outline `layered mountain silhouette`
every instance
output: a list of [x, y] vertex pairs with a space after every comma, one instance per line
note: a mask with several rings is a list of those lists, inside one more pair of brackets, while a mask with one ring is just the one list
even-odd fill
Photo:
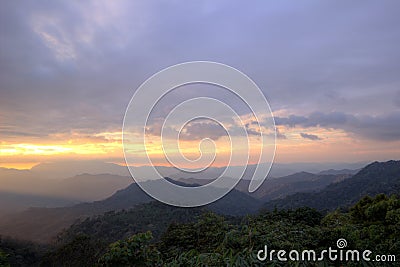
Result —
[[366, 195], [374, 196], [380, 193], [389, 194], [400, 194], [400, 161], [392, 161], [385, 162], [375, 162], [368, 165], [350, 178], [337, 183], [331, 184], [319, 192], [309, 193], [297, 193], [283, 198], [270, 201], [265, 204], [263, 208], [271, 210], [275, 208], [282, 209], [305, 207], [311, 207], [320, 210], [333, 210], [341, 207], [345, 208], [356, 203], [361, 198]]
[[[351, 177], [347, 174], [315, 174], [303, 172], [276, 179], [268, 179], [254, 196], [247, 194], [248, 180], [242, 180], [236, 188], [223, 198], [203, 208], [228, 215], [241, 215], [256, 212], [261, 208], [269, 209], [278, 208], [292, 208], [304, 206], [314, 207], [320, 210], [330, 210], [351, 205], [365, 195], [375, 195], [379, 193], [394, 194], [399, 194], [400, 188], [400, 161], [390, 161], [382, 163], [375, 162], [367, 166]], [[20, 213], [0, 218], [0, 234], [17, 238], [31, 240], [44, 243], [53, 239], [59, 232], [73, 224], [85, 220], [90, 217], [101, 215], [105, 213], [138, 208], [140, 204], [153, 201], [137, 184], [133, 183], [127, 187], [118, 191], [104, 200], [74, 205], [69, 207], [51, 208], [32, 208]], [[172, 182], [188, 186], [198, 186], [204, 179], [195, 180], [186, 179], [183, 181], [169, 180]]]
[[[331, 174], [315, 174], [307, 172], [301, 172], [278, 178], [267, 178], [257, 191], [250, 193], [248, 191], [250, 180], [244, 179], [240, 180], [235, 189], [250, 195], [255, 198], [259, 199], [263, 202], [282, 197], [298, 192], [312, 192], [321, 190], [330, 184], [338, 182], [351, 177], [351, 174], [347, 173]], [[179, 179], [178, 181], [189, 184], [198, 184], [203, 185], [211, 182], [213, 180], [201, 179], [195, 179], [192, 178], [188, 179]]]
[[[126, 188], [118, 191], [113, 195], [105, 200], [79, 204], [70, 207], [50, 208], [31, 208], [26, 211], [16, 214], [10, 215], [5, 218], [0, 219], [0, 234], [40, 242], [48, 242], [53, 238], [63, 229], [68, 227], [72, 224], [89, 217], [102, 214], [107, 212], [133, 208], [138, 204], [152, 201], [153, 199], [146, 194], [137, 184], [133, 183]], [[220, 213], [230, 215], [241, 215], [255, 212], [261, 207], [262, 202], [248, 195], [234, 189], [221, 199], [205, 207], [210, 210]]]
[[[101, 200], [110, 196], [120, 189], [127, 187], [133, 181], [126, 167], [111, 163], [87, 160], [88, 161], [74, 161], [41, 163], [28, 170], [21, 170], [0, 168], [0, 215], [20, 212], [31, 207], [60, 207], [69, 206], [77, 203]], [[304, 180], [308, 180], [307, 184], [294, 186], [290, 190], [284, 178], [277, 183], [274, 179], [268, 178], [261, 189], [251, 196], [264, 201], [296, 192], [306, 192], [320, 189], [331, 182], [331, 178], [322, 176], [319, 182], [310, 172], [305, 179], [301, 173], [293, 174], [293, 181], [299, 182]], [[222, 173], [224, 168], [212, 168], [203, 173], [192, 173], [178, 172], [175, 168], [158, 166], [157, 170], [165, 177], [170, 177], [188, 184], [195, 183], [202, 184], [209, 183], [211, 179], [218, 177]], [[334, 164], [323, 165], [313, 164], [274, 164], [270, 177], [280, 173], [293, 173], [300, 168], [320, 170], [324, 167], [338, 167]], [[247, 194], [248, 183], [255, 165], [249, 165], [242, 182], [235, 188]], [[353, 172], [351, 169], [337, 170], [332, 169], [323, 174], [334, 175], [347, 175]], [[148, 174], [150, 166], [134, 167], [136, 175], [143, 176]], [[339, 166], [359, 166], [352, 164], [342, 164]]]
[[63, 179], [49, 179], [40, 177], [30, 171], [25, 171], [2, 169], [0, 173], [0, 214], [4, 214], [22, 211], [30, 207], [58, 207], [69, 206], [81, 202], [101, 200], [110, 196], [120, 189], [125, 188], [134, 181], [131, 177], [107, 174], [88, 174], [86, 173]]

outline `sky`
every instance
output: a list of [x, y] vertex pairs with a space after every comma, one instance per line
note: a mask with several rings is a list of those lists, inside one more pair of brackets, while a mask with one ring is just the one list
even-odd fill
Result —
[[[229, 65], [245, 73], [259, 86], [271, 106], [277, 129], [276, 162], [354, 162], [399, 159], [400, 151], [400, 41], [400, 1], [255, 1], [250, 4], [242, 1], [1, 1], [0, 13], [0, 167], [27, 168], [41, 162], [77, 159], [93, 159], [124, 164], [122, 141], [122, 123], [129, 101], [137, 88], [152, 75], [169, 66], [184, 62], [197, 60], [218, 62]], [[211, 122], [198, 121], [186, 126], [182, 140], [182, 148], [188, 157], [197, 158], [199, 140], [209, 136], [219, 145], [220, 158], [219, 165], [226, 164], [229, 147], [221, 127]], [[252, 121], [232, 96], [212, 86], [189, 86], [176, 90], [160, 104], [148, 131], [160, 128], [160, 121], [177, 101], [200, 95], [213, 96], [237, 108], [241, 117]], [[155, 163], [162, 164], [163, 152], [156, 148], [153, 154]]]

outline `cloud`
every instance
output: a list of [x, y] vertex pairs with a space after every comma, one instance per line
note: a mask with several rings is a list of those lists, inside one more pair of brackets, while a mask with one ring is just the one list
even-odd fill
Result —
[[[179, 135], [179, 138], [183, 140], [201, 140], [205, 138], [216, 140], [223, 136], [227, 136], [227, 132], [225, 131], [223, 127], [216, 123], [212, 122], [206, 122], [199, 120], [193, 121], [185, 125]], [[161, 136], [162, 131], [165, 138], [175, 137], [179, 130], [180, 126], [170, 125], [163, 128], [163, 124], [164, 120], [161, 118], [157, 118], [152, 120], [150, 124], [146, 128], [146, 133], [150, 135], [157, 136]]]
[[341, 129], [349, 133], [352, 133], [365, 138], [383, 141], [396, 141], [400, 140], [400, 112], [396, 112], [388, 114], [374, 116], [366, 115], [355, 115], [338, 112], [325, 113], [319, 112], [314, 112], [307, 116], [299, 116], [291, 115], [287, 117], [276, 117], [275, 120], [277, 125], [283, 125], [289, 127], [295, 127], [297, 126], [306, 128], [313, 127], [317, 127], [337, 129]]
[[287, 136], [283, 133], [280, 132], [279, 128], [276, 128], [276, 137], [279, 139], [284, 139], [282, 140], [287, 139]]
[[307, 116], [290, 115], [287, 117], [275, 117], [275, 121], [276, 125], [283, 125], [287, 126], [292, 127], [299, 125], [306, 127], [314, 127], [318, 126], [325, 127], [330, 127], [344, 124], [348, 121], [354, 118], [354, 116], [339, 112], [321, 113], [323, 112], [314, 112]]
[[[258, 122], [256, 121], [252, 121], [250, 122], [245, 124], [245, 127], [248, 135], [251, 135], [260, 136], [260, 126]], [[275, 127], [275, 133], [274, 133], [270, 131], [263, 131], [263, 134], [265, 134], [269, 137], [275, 137], [278, 139], [283, 139], [281, 140], [287, 139], [286, 135], [283, 133], [281, 131], [278, 127]]]
[[301, 133], [300, 132], [300, 136], [305, 139], [308, 139], [314, 141], [319, 140], [323, 140], [318, 136], [313, 134]]
[[227, 132], [225, 131], [223, 127], [215, 123], [198, 122], [194, 122], [187, 125], [183, 130], [179, 136], [185, 140], [198, 140], [206, 138], [210, 138], [211, 139], [216, 140], [223, 136], [227, 136]]
[[[0, 26], [0, 108], [1, 124], [10, 126], [2, 131], [1, 135], [21, 139], [39, 135], [45, 137], [60, 133], [79, 132], [83, 135], [120, 131], [125, 110], [136, 88], [150, 76], [168, 66], [190, 60], [210, 60], [228, 64], [246, 73], [257, 83], [268, 99], [273, 110], [290, 110], [290, 116], [276, 118], [276, 124], [291, 127], [317, 127], [341, 129], [362, 138], [392, 141], [399, 140], [399, 115], [392, 110], [398, 111], [400, 106], [399, 84], [400, 52], [397, 45], [400, 41], [399, 1], [367, 1], [361, 5], [351, 2], [312, 2], [263, 1], [253, 5], [223, 0], [219, 1], [191, 1], [183, 6], [180, 2], [126, 1], [87, 1], [78, 3], [67, 1], [3, 2], [0, 11]], [[221, 137], [221, 130], [209, 125], [198, 125], [188, 129], [183, 138]], [[233, 105], [240, 101], [220, 91], [217, 98]], [[162, 108], [167, 109], [175, 99], [185, 99], [180, 91], [179, 97], [163, 102]], [[196, 88], [188, 96], [199, 96], [205, 92], [205, 88]], [[278, 138], [285, 138], [284, 133], [278, 132]], [[207, 92], [216, 93], [211, 87]]]
[[400, 90], [398, 91], [397, 91], [394, 97], [393, 101], [396, 107], [400, 108]]
[[295, 127], [295, 126], [303, 123], [307, 121], [307, 118], [302, 116], [292, 115], [287, 116], [289, 117], [275, 117], [275, 124], [278, 125], [283, 125], [291, 127]]

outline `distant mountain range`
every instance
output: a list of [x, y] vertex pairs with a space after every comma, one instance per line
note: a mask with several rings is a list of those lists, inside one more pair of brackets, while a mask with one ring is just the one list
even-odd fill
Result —
[[295, 208], [305, 206], [315, 208], [319, 210], [333, 210], [341, 207], [345, 208], [356, 203], [361, 198], [366, 195], [373, 196], [380, 193], [400, 195], [400, 161], [389, 161], [387, 162], [375, 162], [368, 165], [362, 169], [356, 174], [350, 178], [337, 183], [333, 183], [322, 190], [318, 192], [308, 193], [297, 193], [283, 198], [270, 201], [264, 205], [264, 209], [272, 209], [276, 208], [281, 209]]
[[[21, 239], [26, 239], [38, 242], [48, 242], [53, 238], [61, 231], [76, 222], [89, 217], [102, 214], [106, 212], [134, 208], [137, 204], [150, 202], [154, 200], [141, 190], [137, 184], [132, 184], [125, 189], [120, 190], [110, 197], [104, 200], [95, 202], [78, 204], [70, 207], [56, 208], [32, 208], [26, 211], [19, 213], [10, 215], [5, 218], [0, 219], [0, 234]], [[208, 209], [219, 213], [233, 215], [241, 215], [255, 212], [261, 207], [262, 202], [248, 195], [234, 189], [221, 199], [209, 205], [205, 206]]]
[[99, 174], [95, 175], [86, 173], [72, 177], [63, 179], [48, 179], [38, 176], [30, 171], [24, 171], [8, 169], [0, 169], [0, 214], [18, 212], [26, 209], [30, 207], [59, 207], [72, 205], [81, 202], [94, 201], [103, 199], [110, 196], [118, 190], [126, 187], [134, 181], [130, 176], [122, 176], [107, 174]]
[[[253, 209], [259, 206], [260, 201], [250, 198], [244, 193], [234, 190], [223, 199], [205, 207], [188, 209], [182, 208], [177, 208], [156, 202], [140, 204], [128, 211], [108, 213], [75, 224], [59, 237], [64, 240], [72, 237], [79, 233], [107, 239], [111, 242], [119, 238], [124, 238], [136, 232], [140, 232], [152, 230], [157, 238], [160, 231], [166, 228], [166, 226], [173, 222], [180, 222], [193, 220], [194, 216], [198, 216], [201, 210], [208, 209], [224, 214], [232, 214], [233, 210], [237, 214], [241, 214], [240, 209], [244, 208], [243, 212], [249, 213], [249, 207], [253, 205]], [[316, 175], [304, 172], [282, 178], [289, 185], [291, 181], [298, 185], [299, 180], [306, 182], [319, 181], [324, 178], [330, 177], [332, 183], [323, 189], [312, 193], [304, 193], [291, 195], [285, 198], [271, 201], [264, 205], [264, 209], [271, 203], [275, 203], [287, 199], [291, 199], [292, 196], [302, 195], [306, 195], [311, 197], [315, 203], [320, 203], [314, 207], [324, 210], [351, 205], [366, 195], [375, 195], [380, 193], [395, 194], [400, 194], [400, 161], [390, 161], [383, 163], [374, 163], [367, 166], [360, 171], [354, 176], [347, 179], [343, 179], [343, 175], [331, 176]], [[126, 190], [122, 190], [112, 197], [113, 201], [122, 197], [129, 198], [129, 195], [137, 193], [137, 187], [132, 185]], [[297, 205], [290, 205], [284, 207], [287, 208], [305, 206], [303, 202], [298, 202]], [[331, 201], [332, 199], [341, 200], [341, 201]], [[174, 182], [183, 185], [183, 182]], [[289, 204], [295, 204], [292, 202], [286, 202]]]
[[336, 175], [345, 174], [349, 174], [353, 175], [357, 173], [360, 169], [341, 169], [337, 170], [333, 169], [328, 169], [330, 170], [326, 170], [318, 172], [318, 174], [323, 175]]
[[[77, 203], [95, 201], [107, 198], [118, 190], [126, 187], [133, 181], [127, 168], [113, 163], [107, 163], [96, 161], [68, 161], [64, 162], [42, 163], [29, 170], [21, 170], [0, 168], [0, 215], [23, 211], [30, 207], [58, 207], [69, 206]], [[282, 197], [293, 192], [306, 192], [320, 189], [337, 178], [321, 177], [319, 182], [309, 173], [308, 181], [303, 181], [302, 175], [294, 174], [293, 179], [304, 184], [292, 185], [292, 190], [284, 179], [277, 183], [269, 177], [261, 189], [250, 196], [261, 199], [266, 195], [264, 201], [278, 197]], [[167, 167], [156, 167], [164, 177], [170, 177], [186, 183], [193, 183], [204, 184], [217, 177], [223, 172], [224, 168], [211, 168], [207, 172], [195, 173], [178, 172], [175, 168]], [[283, 173], [290, 172], [301, 167], [312, 169], [310, 163], [300, 163], [296, 164], [273, 164], [272, 173]], [[256, 165], [249, 165], [242, 180], [236, 189], [247, 194], [248, 182]], [[347, 175], [355, 172], [350, 169], [335, 170], [331, 169], [321, 174], [326, 175]], [[135, 168], [135, 172], [139, 175], [146, 175], [151, 167], [144, 166]], [[314, 170], [330, 166], [355, 166], [359, 164], [327, 164], [321, 165], [317, 164]]]
[[[298, 192], [309, 192], [318, 191], [324, 188], [330, 184], [338, 182], [351, 177], [351, 174], [316, 174], [305, 172], [301, 172], [278, 178], [267, 178], [257, 191], [253, 193], [249, 193], [248, 190], [250, 182], [249, 180], [242, 179], [235, 188], [240, 191], [250, 195], [264, 202], [274, 199], [279, 198]], [[189, 179], [190, 180], [180, 179], [183, 181], [194, 183], [201, 183], [201, 180], [197, 180]]]
[[49, 208], [58, 207], [71, 206], [80, 202], [71, 199], [67, 199], [60, 197], [55, 197], [39, 195], [29, 194], [25, 193], [23, 194], [19, 193], [1, 192], [0, 190], [0, 217], [5, 217], [12, 214], [26, 210], [29, 207], [45, 207]]
[[[249, 180], [242, 180], [234, 190], [218, 201], [204, 207], [222, 214], [235, 215], [240, 215], [257, 212], [261, 208], [269, 209], [278, 208], [291, 208], [303, 206], [308, 206], [323, 210], [329, 210], [352, 204], [366, 194], [373, 195], [379, 193], [399, 193], [400, 187], [400, 161], [390, 161], [383, 163], [375, 162], [362, 169], [356, 174], [352, 176], [344, 171], [338, 171], [330, 170], [324, 173], [315, 174], [306, 172], [302, 172], [275, 179], [268, 179], [254, 195], [247, 192]], [[131, 183], [128, 187], [119, 190], [111, 196], [103, 200], [89, 203], [82, 203], [68, 207], [50, 208], [31, 208], [26, 211], [0, 218], [0, 234], [40, 242], [47, 242], [56, 236], [59, 232], [73, 224], [93, 216], [97, 216], [112, 211], [125, 210], [135, 208], [139, 204], [149, 202], [153, 200], [141, 190], [137, 184]], [[122, 176], [94, 175], [85, 174], [63, 182], [65, 187], [72, 191], [75, 186], [75, 180], [78, 184], [81, 179], [88, 181], [77, 194], [87, 194], [93, 184], [103, 179], [106, 185], [110, 179], [118, 179]], [[187, 179], [169, 180], [178, 183], [195, 186], [208, 181], [204, 179]]]

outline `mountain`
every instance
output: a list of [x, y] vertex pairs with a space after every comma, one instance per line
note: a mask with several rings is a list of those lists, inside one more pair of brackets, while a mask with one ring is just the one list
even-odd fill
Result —
[[[223, 198], [204, 207], [215, 212], [232, 215], [240, 215], [255, 212], [260, 208], [263, 200], [267, 198], [268, 202], [262, 206], [267, 209], [280, 208], [291, 208], [305, 206], [313, 207], [322, 210], [330, 210], [353, 204], [364, 195], [374, 195], [380, 193], [399, 193], [400, 187], [400, 161], [391, 161], [383, 163], [376, 162], [367, 166], [350, 178], [346, 175], [322, 175], [303, 172], [280, 178], [267, 180], [265, 188], [261, 188], [257, 199], [246, 193], [239, 191], [248, 186], [248, 180], [242, 180], [238, 187]], [[32, 208], [24, 212], [0, 218], [0, 234], [37, 241], [43, 243], [48, 242], [62, 230], [77, 222], [85, 220], [89, 217], [100, 215], [110, 211], [127, 210], [133, 208], [138, 204], [150, 202], [152, 199], [142, 191], [136, 183], [132, 183], [126, 188], [118, 191], [110, 197], [100, 201], [78, 204], [70, 207], [56, 208]], [[315, 190], [308, 193], [298, 193], [288, 196], [286, 195], [297, 190]], [[192, 186], [197, 185], [192, 182]]]
[[350, 169], [340, 169], [338, 170], [334, 169], [330, 169], [328, 170], [321, 171], [317, 174], [326, 175], [335, 175], [346, 174], [353, 175], [357, 173], [360, 169], [354, 169], [356, 170]]
[[[116, 190], [124, 188], [132, 182], [127, 167], [105, 162], [88, 160], [78, 161], [71, 161], [40, 163], [29, 170], [23, 170], [0, 168], [0, 197], [3, 201], [0, 205], [0, 214], [20, 211], [32, 207], [42, 206], [47, 207], [64, 206], [79, 202], [94, 201], [106, 198], [113, 194]], [[165, 177], [171, 177], [177, 180], [184, 179], [183, 181], [188, 183], [195, 182], [201, 184], [219, 176], [225, 168], [211, 168], [204, 172], [196, 173], [178, 172], [175, 168], [158, 166], [157, 170]], [[317, 181], [313, 181], [308, 185], [295, 186], [291, 189], [285, 189], [290, 185], [269, 184], [270, 177], [260, 190], [250, 196], [257, 198], [265, 197], [262, 192], [268, 193], [277, 190], [274, 194], [264, 200], [279, 197], [296, 192], [307, 192], [313, 190], [319, 190], [321, 186], [316, 185]], [[324, 167], [351, 166], [355, 164], [314, 164], [306, 163], [281, 164], [273, 164], [272, 174], [292, 172], [301, 167], [309, 169], [320, 169]], [[247, 194], [248, 181], [257, 165], [249, 165], [242, 180], [237, 189]], [[153, 167], [145, 166], [135, 167], [135, 175], [146, 176]], [[281, 192], [277, 191], [280, 186]], [[16, 195], [20, 197], [11, 197]]]
[[[261, 205], [260, 201], [235, 189], [234, 189], [222, 198], [215, 202], [204, 206], [208, 209], [219, 213], [233, 215], [241, 215], [256, 212]], [[102, 210], [125, 209], [129, 208], [138, 203], [148, 202], [154, 200], [141, 190], [137, 184], [132, 184], [125, 189], [120, 190], [111, 197], [101, 201], [92, 204], [98, 207], [102, 206]], [[173, 180], [167, 177], [166, 179], [178, 185], [187, 187], [192, 186], [197, 186], [200, 184], [191, 183], [191, 184]], [[150, 181], [146, 183], [152, 183]]]
[[138, 204], [129, 210], [111, 211], [101, 215], [88, 218], [73, 225], [60, 233], [57, 238], [57, 243], [64, 243], [72, 241], [75, 236], [83, 234], [93, 238], [105, 240], [109, 243], [114, 242], [119, 239], [128, 237], [139, 232], [151, 231], [156, 237], [163, 233], [171, 223], [186, 223], [194, 221], [197, 217], [205, 212], [205, 208], [182, 208], [170, 206], [157, 201], [152, 201], [147, 203]]
[[319, 192], [307, 193], [298, 193], [279, 199], [270, 201], [265, 204], [263, 208], [271, 210], [275, 208], [282, 209], [302, 207], [305, 206], [315, 208], [319, 210], [333, 210], [339, 207], [347, 207], [354, 204], [361, 198], [366, 195], [374, 196], [381, 193], [388, 194], [400, 194], [400, 161], [388, 161], [386, 162], [374, 162], [365, 167], [352, 177], [337, 183], [331, 184]]
[[35, 175], [50, 179], [61, 179], [71, 177], [85, 173], [96, 174], [110, 174], [122, 176], [130, 176], [129, 172], [127, 167], [112, 163], [90, 160], [72, 160], [69, 161], [41, 163], [31, 168], [30, 171]]
[[76, 199], [80, 201], [94, 201], [103, 199], [112, 195], [118, 190], [125, 188], [133, 182], [132, 178], [128, 176], [123, 176], [107, 174], [98, 174], [96, 175], [84, 173], [85, 174], [78, 175], [62, 180], [50, 189], [48, 193], [55, 196], [71, 198], [72, 199]]
[[[352, 175], [346, 174], [315, 174], [307, 172], [300, 172], [290, 175], [277, 178], [267, 178], [257, 191], [250, 193], [248, 191], [250, 181], [246, 179], [241, 179], [234, 189], [236, 189], [264, 202], [268, 201], [272, 199], [281, 198], [288, 195], [299, 192], [307, 192], [318, 191], [333, 183], [346, 179]], [[179, 181], [186, 183], [198, 184], [203, 185], [211, 182], [212, 180], [189, 178], [191, 179], [179, 179]]]
[[[268, 177], [272, 178], [282, 177], [301, 172], [305, 172], [317, 174], [337, 175], [338, 174], [356, 174], [354, 170], [358, 170], [368, 164], [364, 162], [360, 162], [356, 163], [274, 163], [271, 168]], [[204, 179], [208, 180], [217, 178], [222, 174], [226, 167], [212, 167], [197, 173], [178, 171], [174, 168], [160, 167], [156, 168], [161, 171], [163, 175], [176, 179]], [[243, 179], [246, 180], [250, 180], [253, 172], [257, 166], [253, 164], [247, 166]], [[230, 166], [240, 174], [241, 167], [239, 166]], [[149, 167], [140, 167], [142, 172], [144, 174]]]
[[49, 241], [58, 233], [63, 229], [80, 220], [86, 219], [91, 216], [102, 214], [110, 211], [130, 208], [137, 204], [151, 201], [151, 198], [144, 193], [137, 184], [132, 184], [125, 189], [120, 190], [105, 200], [88, 203], [82, 203], [68, 207], [48, 208], [30, 208], [22, 212], [0, 217], [0, 235], [11, 236], [20, 239], [32, 240], [40, 243], [44, 243]]
[[[272, 177], [280, 177], [285, 176], [299, 172], [306, 172], [318, 174], [322, 171], [332, 169], [334, 170], [349, 169], [351, 170], [360, 169], [368, 164], [368, 162], [344, 163], [339, 162], [337, 163], [317, 163], [315, 162], [303, 163], [275, 163], [273, 164], [269, 175]], [[326, 173], [329, 174], [334, 174], [332, 173]]]
[[37, 195], [27, 194], [22, 194], [6, 192], [0, 192], [0, 212], [1, 216], [7, 216], [12, 213], [21, 212], [29, 207], [46, 207], [50, 208], [55, 207], [60, 207], [71, 206], [78, 203], [80, 201], [76, 201], [60, 197], [54, 197]]
[[[281, 198], [288, 195], [299, 192], [307, 192], [318, 191], [333, 183], [336, 183], [350, 177], [349, 175], [319, 175], [307, 172], [300, 172], [294, 174], [279, 178], [271, 179], [267, 179], [264, 183], [254, 194], [264, 202], [274, 199]], [[246, 182], [246, 190], [248, 186]]]
[[130, 176], [122, 176], [107, 174], [100, 174], [94, 175], [86, 173], [63, 179], [49, 179], [43, 178], [28, 170], [0, 169], [0, 214], [16, 212], [32, 207], [53, 207], [66, 206], [80, 202], [100, 200], [110, 196], [118, 190], [126, 187], [134, 181]]
[[[45, 180], [31, 172], [30, 170], [20, 170], [14, 169], [0, 168], [0, 191], [5, 192], [24, 194], [24, 193], [29, 194], [34, 194], [36, 190], [38, 190], [43, 186], [47, 186]], [[48, 182], [52, 185], [52, 180]]]
[[212, 203], [205, 206], [205, 208], [220, 214], [229, 215], [234, 215], [236, 216], [250, 214], [258, 212], [258, 211], [262, 205], [262, 201], [261, 201], [235, 189], [234, 189], [222, 198]]
[[[89, 217], [103, 214], [107, 212], [133, 208], [137, 204], [150, 202], [153, 199], [143, 192], [136, 183], [133, 183], [126, 188], [118, 191], [110, 197], [105, 200], [79, 204], [70, 207], [56, 208], [33, 208], [17, 214], [10, 215], [5, 218], [0, 218], [0, 235], [11, 236], [15, 238], [31, 240], [41, 243], [48, 242], [64, 229], [77, 222], [84, 220]], [[207, 209], [220, 213], [232, 215], [241, 215], [251, 213], [258, 211], [262, 203], [248, 195], [233, 189], [232, 191], [219, 200], [204, 207]]]

